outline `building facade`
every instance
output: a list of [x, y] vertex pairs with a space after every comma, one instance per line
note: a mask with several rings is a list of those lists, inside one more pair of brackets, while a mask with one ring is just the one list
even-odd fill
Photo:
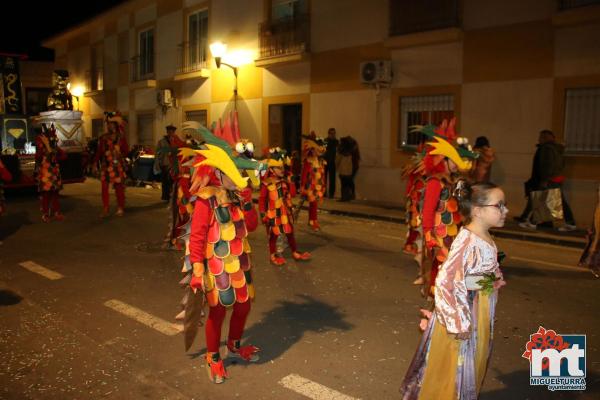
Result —
[[[582, 226], [591, 219], [600, 177], [600, 3], [594, 0], [438, 0], [430, 2], [403, 0], [132, 0], [43, 43], [56, 51], [56, 67], [69, 69], [73, 84], [85, 87], [81, 103], [88, 137], [100, 134], [103, 110], [120, 109], [128, 119], [130, 142], [153, 146], [169, 123], [178, 125], [191, 118], [209, 124], [235, 108], [239, 113], [242, 135], [254, 141], [257, 149], [279, 144], [293, 150], [299, 146], [300, 134], [313, 131], [324, 137], [329, 127], [336, 127], [339, 136], [352, 135], [359, 143], [362, 159], [357, 179], [358, 198], [402, 204], [405, 185], [400, 178], [402, 165], [408, 161], [418, 140], [408, 129], [413, 123], [432, 122], [453, 115], [458, 117], [460, 133], [473, 141], [477, 136], [486, 135], [497, 152], [491, 179], [505, 189], [513, 214], [524, 206], [523, 183], [528, 179], [539, 130], [552, 129], [567, 147], [566, 194]], [[208, 47], [217, 40], [228, 44], [223, 64], [217, 69]]]

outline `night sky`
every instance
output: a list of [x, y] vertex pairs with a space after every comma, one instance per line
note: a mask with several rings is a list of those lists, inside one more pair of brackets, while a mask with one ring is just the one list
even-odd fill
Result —
[[115, 5], [125, 2], [122, 0], [77, 1], [49, 1], [43, 2], [23, 0], [8, 0], [1, 3], [11, 11], [3, 12], [2, 24], [0, 28], [0, 53], [10, 53], [27, 54], [30, 60], [40, 60], [53, 61], [53, 51], [41, 47], [41, 41], [79, 24], [108, 9]]

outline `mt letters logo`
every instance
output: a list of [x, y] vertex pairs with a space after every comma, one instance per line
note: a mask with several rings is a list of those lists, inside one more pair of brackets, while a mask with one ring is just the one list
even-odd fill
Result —
[[586, 335], [576, 335], [558, 334], [553, 330], [547, 330], [540, 326], [537, 332], [531, 335], [529, 340], [526, 344], [522, 357], [528, 359], [530, 363], [530, 385], [547, 386], [547, 390], [586, 390]]

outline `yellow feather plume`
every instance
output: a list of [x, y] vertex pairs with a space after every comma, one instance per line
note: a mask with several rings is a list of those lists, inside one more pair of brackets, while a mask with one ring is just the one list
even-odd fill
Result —
[[462, 159], [455, 148], [451, 144], [445, 140], [441, 138], [436, 136], [434, 138], [435, 142], [427, 143], [435, 149], [429, 152], [433, 155], [441, 155], [446, 157], [452, 160], [457, 166], [460, 171], [466, 171], [470, 170], [472, 166], [472, 162], [467, 160]]
[[201, 154], [206, 159], [195, 165], [196, 167], [204, 165], [210, 166], [220, 170], [223, 173], [228, 176], [237, 187], [241, 189], [245, 188], [247, 185], [247, 178], [242, 177], [239, 171], [227, 153], [219, 147], [209, 144], [204, 144], [209, 149], [201, 150], [197, 150], [194, 152]]

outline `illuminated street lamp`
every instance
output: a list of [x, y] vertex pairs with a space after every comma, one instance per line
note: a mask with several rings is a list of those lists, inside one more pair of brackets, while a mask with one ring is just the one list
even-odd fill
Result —
[[220, 42], [214, 42], [209, 46], [212, 56], [214, 57], [217, 68], [220, 69], [220, 65], [224, 65], [232, 69], [234, 74], [235, 80], [233, 92], [234, 92], [234, 108], [237, 109], [237, 98], [238, 90], [237, 92], [238, 80], [238, 67], [232, 65], [221, 61], [227, 50], [227, 44]]
[[80, 97], [84, 94], [84, 90], [83, 86], [79, 85], [76, 86], [72, 88], [70, 83], [68, 83], [67, 88], [71, 94], [71, 95], [77, 99], [77, 111], [79, 111], [80, 105]]

